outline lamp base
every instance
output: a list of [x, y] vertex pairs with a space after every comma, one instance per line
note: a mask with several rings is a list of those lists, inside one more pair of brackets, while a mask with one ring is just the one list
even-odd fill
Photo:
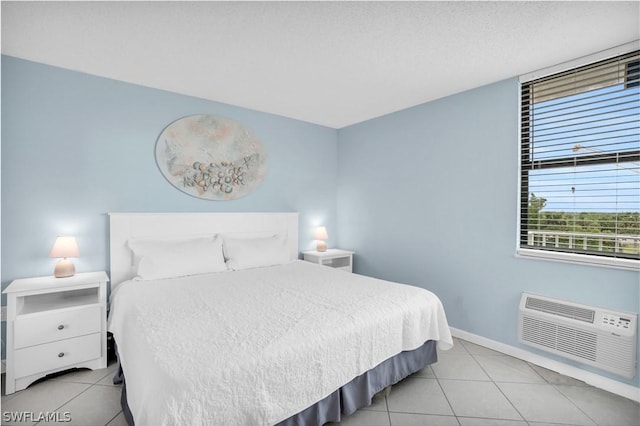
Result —
[[325, 241], [320, 240], [317, 242], [316, 251], [319, 252], [326, 252], [327, 248], [327, 245]]
[[73, 263], [69, 260], [65, 258], [61, 260], [56, 264], [54, 272], [54, 276], [57, 278], [69, 277], [75, 275], [75, 267]]

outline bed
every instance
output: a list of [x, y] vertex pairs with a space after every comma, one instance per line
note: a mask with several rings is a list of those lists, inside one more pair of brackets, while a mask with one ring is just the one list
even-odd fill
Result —
[[419, 288], [370, 278], [298, 260], [298, 214], [291, 213], [111, 213], [110, 218], [111, 293], [108, 329], [114, 336], [124, 380], [122, 401], [128, 423], [139, 425], [321, 425], [370, 404], [373, 395], [437, 360], [436, 347], [446, 350], [453, 345], [442, 303], [433, 293]]

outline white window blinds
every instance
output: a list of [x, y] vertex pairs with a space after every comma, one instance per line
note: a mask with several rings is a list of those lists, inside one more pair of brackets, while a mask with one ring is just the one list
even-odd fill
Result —
[[521, 87], [521, 105], [520, 248], [555, 252], [565, 252], [613, 258], [640, 259], [640, 51], [627, 54], [543, 78], [523, 83]]

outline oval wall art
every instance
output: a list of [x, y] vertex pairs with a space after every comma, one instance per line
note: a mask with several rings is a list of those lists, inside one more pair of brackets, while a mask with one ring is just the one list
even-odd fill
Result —
[[196, 197], [213, 200], [233, 200], [244, 196], [255, 190], [265, 177], [267, 168], [267, 158], [261, 142], [247, 129], [240, 124], [228, 118], [212, 115], [192, 115], [174, 121], [163, 130], [156, 143], [156, 161], [161, 172], [170, 183], [181, 191]]

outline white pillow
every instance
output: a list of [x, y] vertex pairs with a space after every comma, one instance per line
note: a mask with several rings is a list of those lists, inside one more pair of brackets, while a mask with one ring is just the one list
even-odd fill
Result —
[[189, 239], [175, 240], [129, 240], [128, 245], [134, 256], [134, 273], [139, 280], [149, 280], [193, 275], [224, 271], [228, 270], [224, 260], [222, 248], [222, 239], [217, 236], [209, 236]]
[[260, 267], [284, 264], [291, 261], [285, 238], [279, 235], [275, 235], [270, 237], [254, 238], [236, 238], [224, 236], [224, 251], [228, 267], [233, 270], [239, 270]]

